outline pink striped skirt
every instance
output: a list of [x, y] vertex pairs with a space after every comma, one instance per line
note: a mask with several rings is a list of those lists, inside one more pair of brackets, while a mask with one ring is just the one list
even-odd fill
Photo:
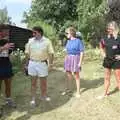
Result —
[[79, 72], [80, 71], [80, 67], [78, 66], [80, 59], [80, 55], [68, 55], [65, 57], [64, 66], [65, 71], [75, 72]]

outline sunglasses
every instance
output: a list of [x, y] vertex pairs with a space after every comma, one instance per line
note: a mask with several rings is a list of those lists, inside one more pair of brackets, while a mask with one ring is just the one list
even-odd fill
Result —
[[114, 30], [110, 28], [106, 29], [109, 30], [113, 31]]
[[70, 34], [66, 32], [65, 34], [67, 35]]
[[38, 33], [33, 31], [33, 34], [37, 34]]

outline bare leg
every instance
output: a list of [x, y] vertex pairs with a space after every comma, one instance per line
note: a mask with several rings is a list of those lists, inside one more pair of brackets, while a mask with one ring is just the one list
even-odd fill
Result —
[[11, 82], [12, 82], [11, 78], [6, 79], [4, 81], [5, 85], [5, 89], [6, 101], [6, 105], [8, 105], [8, 106], [16, 108], [16, 105], [14, 101], [12, 100], [11, 95]]
[[11, 96], [11, 79], [6, 79], [4, 80], [5, 86], [5, 92], [6, 98], [10, 98]]
[[107, 95], [108, 94], [108, 90], [110, 85], [110, 79], [111, 73], [111, 69], [105, 68], [105, 72], [104, 83], [105, 91], [104, 95]]
[[67, 78], [66, 76], [65, 85], [65, 89], [62, 93], [61, 95], [66, 95], [66, 94], [71, 92], [72, 87], [71, 83], [72, 85], [72, 81], [73, 75], [72, 77], [72, 72], [68, 71], [66, 73]]
[[40, 100], [50, 101], [51, 99], [51, 98], [47, 96], [47, 77], [41, 77], [40, 80], [41, 78], [40, 82], [41, 94]]
[[31, 84], [31, 92], [32, 100], [35, 100], [36, 94], [37, 82], [37, 77], [32, 77]]
[[76, 82], [77, 93], [79, 96], [80, 92], [80, 79], [79, 72], [75, 72], [74, 74]]
[[72, 79], [73, 78], [72, 73], [68, 71], [69, 72], [66, 72], [67, 77], [66, 82], [66, 87], [67, 89], [71, 89], [71, 85]]
[[116, 69], [115, 72], [115, 76], [117, 83], [117, 87], [120, 91], [120, 69]]
[[42, 97], [47, 96], [47, 78], [45, 77], [41, 77], [40, 79], [40, 83], [41, 95]]

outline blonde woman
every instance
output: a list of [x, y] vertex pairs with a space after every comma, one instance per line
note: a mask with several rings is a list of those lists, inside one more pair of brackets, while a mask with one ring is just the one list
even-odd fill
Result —
[[77, 38], [76, 37], [76, 30], [72, 27], [68, 28], [66, 31], [66, 35], [68, 39], [66, 46], [66, 54], [64, 63], [64, 67], [66, 72], [67, 77], [66, 84], [66, 90], [61, 94], [64, 95], [70, 91], [70, 86], [69, 84], [72, 79], [72, 72], [74, 75], [74, 77], [76, 81], [76, 97], [80, 97], [80, 78], [79, 71], [80, 73], [82, 63], [84, 50], [84, 46], [81, 40]]
[[112, 68], [114, 71], [117, 84], [117, 87], [116, 87], [119, 91], [120, 89], [120, 36], [118, 36], [119, 29], [117, 23], [114, 21], [113, 21], [111, 22], [107, 25], [107, 36], [103, 39], [100, 41], [100, 47], [101, 53], [104, 58], [104, 60], [103, 65], [105, 69], [104, 84], [105, 89], [104, 94], [103, 96], [99, 96], [98, 98], [103, 98], [109, 95], [109, 92], [110, 80]]

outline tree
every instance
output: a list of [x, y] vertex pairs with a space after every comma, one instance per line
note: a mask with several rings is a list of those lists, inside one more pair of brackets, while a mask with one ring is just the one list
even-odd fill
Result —
[[37, 21], [41, 20], [53, 26], [58, 30], [61, 26], [63, 26], [66, 21], [68, 20], [75, 21], [77, 18], [78, 20], [78, 15], [76, 9], [77, 11], [77, 6], [78, 0], [34, 0], [32, 3], [32, 5], [30, 11], [28, 13], [24, 13], [25, 21], [29, 23], [31, 19], [32, 20]]
[[8, 16], [8, 12], [6, 7], [2, 9], [0, 9], [0, 24], [5, 24], [3, 23], [7, 24], [5, 23], [11, 24], [12, 22], [11, 21], [11, 17]]
[[97, 40], [99, 40], [101, 35], [103, 35], [105, 28], [106, 21], [106, 17], [105, 17], [108, 11], [107, 10], [107, 5], [105, 0], [79, 0], [78, 9], [77, 8], [78, 14], [78, 29], [84, 34], [84, 38], [86, 42], [90, 42], [94, 43], [94, 48], [98, 42]]
[[108, 21], [114, 20], [115, 21], [120, 24], [120, 0], [108, 0], [108, 5], [110, 9], [107, 17], [108, 17]]
[[65, 28], [71, 26], [75, 26], [78, 30], [82, 32], [85, 41], [88, 42], [92, 41], [92, 43], [95, 43], [95, 47], [98, 42], [97, 40], [100, 39], [100, 36], [103, 35], [105, 29], [106, 23], [106, 17], [109, 11], [107, 3], [107, 0], [34, 0], [32, 3], [32, 5], [30, 11], [24, 13], [24, 18], [25, 18], [24, 22], [28, 23], [28, 25], [34, 24], [35, 22], [40, 21], [41, 21], [50, 25], [56, 29], [58, 34], [62, 34], [63, 36]]

